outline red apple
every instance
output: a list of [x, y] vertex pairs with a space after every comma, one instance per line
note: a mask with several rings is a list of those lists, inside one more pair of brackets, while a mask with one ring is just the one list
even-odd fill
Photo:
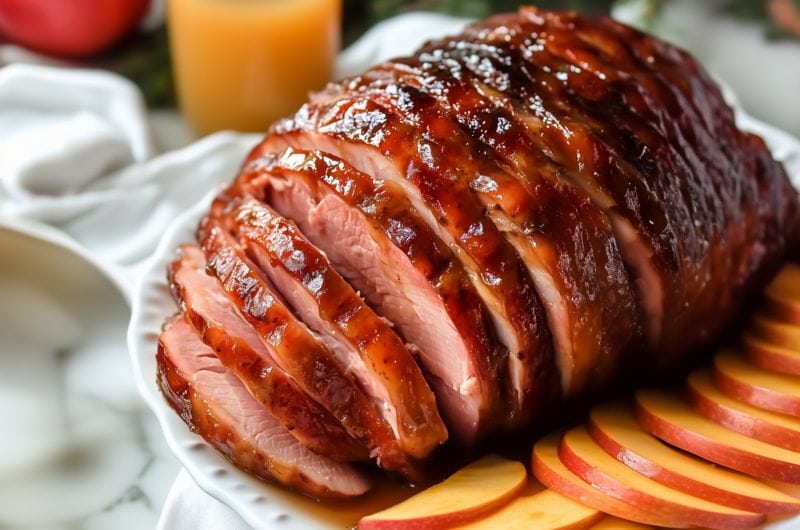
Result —
[[747, 476], [718, 467], [704, 460], [698, 459], [669, 447], [641, 429], [633, 415], [630, 405], [617, 403], [595, 407], [591, 412], [588, 430], [595, 443], [616, 459], [637, 472], [668, 487], [717, 503], [749, 511], [764, 513], [800, 513], [800, 501]]
[[594, 442], [584, 426], [569, 430], [563, 437], [559, 449], [559, 457], [567, 468], [592, 486], [618, 499], [660, 515], [670, 520], [669, 526], [675, 527], [698, 526], [722, 529], [751, 528], [760, 524], [765, 520], [764, 514], [741, 510], [706, 500], [659, 483], [637, 472], [610, 455]]
[[793, 376], [772, 372], [753, 365], [736, 352], [730, 351], [724, 351], [717, 354], [714, 359], [713, 379], [716, 386], [726, 394], [735, 399], [760, 408], [794, 416], [800, 416], [800, 378]]
[[130, 33], [137, 25], [147, 10], [150, 0], [0, 0], [0, 34], [12, 41], [41, 52], [57, 56], [74, 58], [90, 56], [105, 50]]
[[639, 391], [636, 395], [636, 417], [643, 429], [660, 439], [676, 447], [710, 461], [750, 475], [759, 478], [800, 484], [800, 454], [786, 449], [753, 439], [725, 427], [702, 416], [679, 398], [664, 393], [652, 391]]

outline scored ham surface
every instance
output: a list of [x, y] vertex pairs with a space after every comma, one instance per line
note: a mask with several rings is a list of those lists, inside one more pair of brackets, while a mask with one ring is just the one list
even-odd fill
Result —
[[[797, 194], [759, 137], [740, 131], [718, 87], [687, 53], [611, 20], [523, 7], [518, 13], [498, 15], [468, 27], [462, 34], [428, 42], [415, 55], [378, 64], [359, 76], [328, 85], [293, 116], [277, 122], [243, 164], [237, 179], [218, 197], [198, 232], [199, 247], [186, 247], [170, 273], [191, 339], [170, 350], [207, 360], [214, 353], [219, 390], [251, 398], [224, 423], [240, 422], [241, 443], [220, 448], [234, 464], [316, 495], [357, 495], [367, 486], [342, 462], [372, 459], [378, 466], [413, 480], [440, 443], [473, 448], [491, 437], [532, 428], [545, 413], [604, 389], [619, 377], [658, 372], [700, 354], [740, 317], [744, 305], [798, 246], [800, 211]], [[264, 473], [248, 452], [255, 446], [261, 462], [275, 458], [283, 443], [318, 458], [282, 459], [282, 473]], [[314, 466], [339, 466], [348, 473], [345, 483], [287, 479]], [[184, 420], [214, 444], [211, 424], [184, 413]], [[276, 444], [257, 438], [250, 425], [271, 422]]]

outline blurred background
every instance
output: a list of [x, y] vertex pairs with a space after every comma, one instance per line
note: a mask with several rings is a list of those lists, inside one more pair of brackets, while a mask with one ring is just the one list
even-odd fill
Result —
[[[700, 2], [688, 0], [542, 0], [536, 2], [521, 2], [514, 0], [337, 0], [326, 2], [340, 10], [340, 33], [335, 48], [348, 46], [381, 20], [413, 11], [431, 11], [466, 18], [481, 18], [496, 12], [515, 10], [520, 4], [533, 3], [544, 8], [576, 9], [593, 14], [613, 14], [618, 18], [656, 33], [690, 49], [716, 74], [732, 85], [752, 113], [796, 133], [800, 133], [800, 110], [772, 108], [763, 96], [764, 86], [779, 87], [777, 97], [800, 92], [800, 0], [711, 0]], [[0, 0], [0, 42], [16, 43], [45, 56], [33, 58], [13, 48], [0, 53], [0, 64], [22, 60], [46, 62], [48, 57], [64, 63], [109, 69], [129, 78], [138, 84], [150, 108], [172, 108], [176, 105], [175, 72], [170, 57], [166, 24], [169, 18], [163, 0], [77, 0], [53, 2], [49, 0]], [[758, 69], [761, 81], [757, 86], [752, 83], [752, 68]], [[176, 0], [174, 4], [183, 4], [194, 9], [192, 0]], [[260, 3], [281, 4], [274, 0]]]

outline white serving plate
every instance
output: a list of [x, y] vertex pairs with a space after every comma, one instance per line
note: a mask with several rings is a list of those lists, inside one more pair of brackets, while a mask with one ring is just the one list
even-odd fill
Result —
[[[291, 493], [283, 488], [258, 480], [238, 469], [221, 456], [200, 437], [192, 432], [169, 406], [157, 388], [155, 354], [163, 319], [176, 311], [166, 280], [166, 268], [175, 255], [175, 248], [182, 243], [194, 242], [194, 233], [201, 216], [208, 210], [212, 193], [178, 218], [165, 233], [155, 253], [146, 266], [142, 281], [132, 298], [132, 315], [128, 333], [128, 344], [138, 385], [145, 400], [157, 416], [169, 445], [179, 460], [202, 489], [231, 508], [253, 527], [280, 530], [298, 530], [347, 528], [339, 522], [335, 508], [321, 506], [313, 501]], [[757, 133], [767, 141], [775, 157], [784, 163], [795, 186], [800, 187], [800, 141], [788, 134], [737, 111], [739, 126]], [[361, 70], [369, 63], [392, 55], [391, 50], [380, 49], [376, 52], [361, 41], [350, 50], [360, 50], [345, 56], [339, 70], [345, 73]], [[800, 527], [800, 518], [770, 525], [770, 530], [786, 530]], [[366, 36], [378, 49], [382, 39], [377, 29]], [[438, 33], [452, 32], [464, 22], [450, 19], [450, 26]], [[428, 35], [438, 34], [434, 29], [427, 28]], [[417, 39], [423, 40], [426, 35], [417, 35]], [[360, 61], [355, 54], [363, 54]]]

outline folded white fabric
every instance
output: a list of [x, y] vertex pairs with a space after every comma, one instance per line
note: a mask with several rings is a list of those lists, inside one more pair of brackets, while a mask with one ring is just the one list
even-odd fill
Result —
[[205, 138], [186, 148], [156, 157], [146, 111], [137, 88], [121, 77], [104, 72], [19, 64], [0, 68], [0, 215], [33, 219], [61, 229], [93, 253], [100, 265], [133, 278], [138, 264], [151, 253], [168, 223], [216, 186], [231, 179], [243, 157], [261, 135], [221, 133]]
[[158, 524], [158, 530], [204, 529], [251, 530], [250, 526], [228, 507], [199, 489], [185, 469], [181, 469], [169, 493]]

